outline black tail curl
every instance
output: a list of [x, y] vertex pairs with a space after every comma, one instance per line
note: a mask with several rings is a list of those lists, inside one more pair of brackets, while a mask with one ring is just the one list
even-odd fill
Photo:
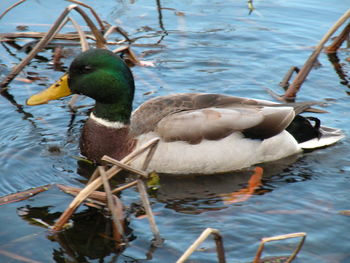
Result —
[[[312, 117], [304, 117], [298, 114], [286, 129], [297, 141], [299, 143], [300, 143], [316, 138], [320, 138], [321, 134], [320, 130], [321, 122], [318, 118]], [[313, 126], [311, 122], [315, 122]]]

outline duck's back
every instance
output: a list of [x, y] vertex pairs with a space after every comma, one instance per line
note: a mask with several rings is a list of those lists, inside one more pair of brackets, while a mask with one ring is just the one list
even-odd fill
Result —
[[[293, 108], [284, 106], [278, 107], [269, 102], [214, 94], [201, 94], [190, 93], [186, 94], [179, 94], [155, 98], [140, 106], [133, 114], [131, 121], [131, 131], [138, 139], [137, 147], [157, 136], [161, 139], [148, 169], [166, 173], [186, 174], [191, 173], [202, 173], [209, 174], [230, 171], [245, 168], [257, 163], [276, 160], [302, 151], [295, 139], [285, 129], [293, 119], [295, 114]], [[142, 167], [144, 156], [132, 164], [137, 167]]]
[[[246, 135], [250, 135], [262, 139], [271, 137], [277, 134], [286, 128], [292, 120], [294, 116], [294, 112], [292, 107], [288, 107], [267, 101], [250, 99], [217, 94], [195, 93], [183, 93], [172, 95], [157, 97], [146, 102], [134, 111], [131, 118], [130, 130], [136, 136], [157, 130], [162, 129], [164, 133], [166, 128], [171, 129], [171, 123], [177, 126], [187, 122], [189, 128], [198, 129], [198, 123], [203, 122], [207, 125], [207, 129], [210, 129], [211, 123], [218, 125], [217, 119], [221, 121], [222, 129], [240, 131], [248, 129]], [[193, 120], [196, 125], [191, 125]], [[256, 125], [257, 132], [254, 130]], [[227, 121], [227, 127], [224, 126]], [[213, 127], [215, 130], [219, 127]], [[167, 127], [164, 127], [165, 123]]]

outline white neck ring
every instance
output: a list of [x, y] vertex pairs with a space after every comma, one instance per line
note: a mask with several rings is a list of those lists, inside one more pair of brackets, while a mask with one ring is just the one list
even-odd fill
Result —
[[91, 119], [97, 123], [103, 126], [110, 128], [118, 129], [126, 127], [126, 124], [122, 123], [123, 122], [114, 121], [116, 122], [109, 121], [105, 119], [97, 117], [91, 112], [90, 116], [90, 120]]

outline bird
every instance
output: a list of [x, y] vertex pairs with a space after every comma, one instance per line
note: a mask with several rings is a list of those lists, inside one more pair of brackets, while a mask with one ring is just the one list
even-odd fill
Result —
[[[99, 163], [104, 155], [120, 160], [134, 150], [138, 149], [145, 143], [155, 138], [159, 138], [158, 145], [146, 170], [169, 174], [214, 174], [240, 170], [262, 163], [278, 160], [293, 155], [302, 153], [306, 149], [312, 149], [324, 147], [334, 144], [345, 136], [340, 129], [321, 126], [319, 119], [300, 116], [314, 103], [278, 103], [265, 100], [239, 97], [223, 94], [201, 93], [179, 93], [155, 97], [145, 102], [133, 111], [135, 84], [132, 72], [121, 57], [106, 49], [90, 49], [79, 54], [72, 62], [69, 68], [67, 77], [43, 91], [30, 97], [27, 101], [27, 105], [37, 105], [72, 94], [82, 94], [95, 100], [95, 105], [82, 129], [80, 141], [80, 151], [87, 159]], [[146, 157], [146, 152], [129, 165], [140, 169]]]

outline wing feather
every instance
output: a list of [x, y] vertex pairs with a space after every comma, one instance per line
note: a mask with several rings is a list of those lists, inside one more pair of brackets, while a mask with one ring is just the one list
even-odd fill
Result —
[[247, 137], [257, 139], [266, 139], [278, 134], [288, 126], [295, 116], [295, 112], [292, 106], [274, 103], [273, 102], [236, 97], [214, 94], [184, 93], [180, 94], [158, 97], [148, 101], [139, 107], [133, 114], [131, 120], [131, 130], [135, 136], [152, 131], [157, 132], [164, 140], [169, 141], [183, 140], [192, 143], [198, 143], [203, 139], [215, 140], [223, 138], [236, 131], [240, 131]]
[[215, 140], [223, 138], [234, 132], [239, 131], [243, 133], [248, 137], [256, 139], [264, 139], [276, 135], [286, 128], [292, 120], [294, 116], [293, 108], [286, 107], [282, 108], [263, 107], [259, 109], [253, 108], [241, 108], [235, 107], [234, 109], [210, 108], [188, 111], [172, 114], [164, 118], [159, 122], [155, 131], [166, 141], [173, 141], [180, 140], [192, 143], [199, 143], [202, 139]]

